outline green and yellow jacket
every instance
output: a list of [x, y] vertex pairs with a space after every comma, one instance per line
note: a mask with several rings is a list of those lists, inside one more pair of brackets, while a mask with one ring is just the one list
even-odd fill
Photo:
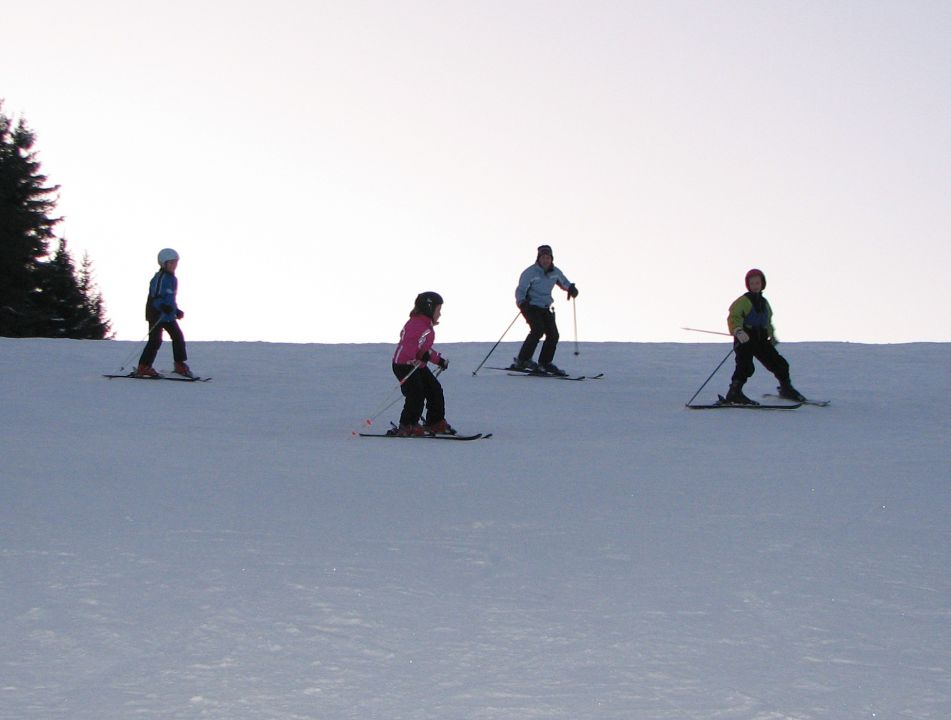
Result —
[[761, 293], [748, 292], [738, 298], [730, 305], [727, 323], [730, 334], [733, 335], [738, 328], [743, 327], [750, 335], [752, 339], [767, 340], [774, 338], [775, 333], [772, 321], [772, 311], [769, 303]]

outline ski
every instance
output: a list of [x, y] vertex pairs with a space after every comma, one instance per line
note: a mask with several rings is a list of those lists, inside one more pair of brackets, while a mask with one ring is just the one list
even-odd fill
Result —
[[601, 376], [587, 376], [581, 375], [577, 376], [565, 375], [559, 375], [547, 373], [535, 372], [529, 372], [513, 371], [506, 374], [514, 377], [519, 376], [554, 379], [559, 380], [582, 381], [588, 379], [597, 379]]
[[544, 378], [565, 380], [580, 381], [588, 379], [594, 380], [603, 378], [604, 372], [591, 375], [560, 375], [539, 371], [528, 371], [518, 370], [510, 367], [506, 368], [500, 367], [488, 367], [485, 369], [504, 371], [510, 376], [523, 376]]
[[801, 404], [784, 405], [762, 404], [752, 405], [748, 404], [744, 405], [739, 404], [719, 403], [711, 404], [692, 404], [684, 406], [689, 409], [735, 409], [758, 410], [792, 410], [801, 407]]
[[759, 410], [792, 410], [801, 407], [802, 403], [778, 404], [744, 404], [727, 402], [722, 396], [718, 396], [718, 402], [710, 404], [688, 404], [684, 406], [690, 409], [736, 409]]
[[465, 435], [445, 433], [429, 433], [422, 435], [416, 435], [402, 436], [397, 434], [398, 427], [395, 423], [390, 422], [391, 429], [384, 433], [360, 433], [354, 432], [354, 434], [363, 437], [388, 437], [402, 439], [440, 439], [466, 441], [491, 438], [493, 433], [480, 433]]
[[162, 380], [184, 382], [207, 382], [211, 380], [211, 377], [192, 377], [165, 375], [160, 375], [156, 377], [149, 377], [139, 376], [134, 373], [124, 374], [103, 374], [103, 377], [110, 379], [124, 379], [147, 380]]
[[362, 437], [390, 438], [403, 440], [416, 439], [443, 440], [468, 441], [483, 439], [487, 439], [492, 437], [492, 433], [480, 433], [468, 435], [430, 434], [423, 435], [403, 436], [387, 433], [361, 433], [357, 434]]
[[[825, 407], [831, 404], [831, 400], [818, 400], [806, 399], [802, 401], [788, 401], [791, 402], [800, 402], [800, 404], [821, 407]], [[762, 396], [765, 398], [785, 400], [781, 396], [776, 394], [767, 393]]]

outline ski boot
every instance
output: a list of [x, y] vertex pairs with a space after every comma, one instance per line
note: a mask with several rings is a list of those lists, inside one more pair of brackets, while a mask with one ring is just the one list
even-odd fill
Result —
[[190, 378], [194, 378], [195, 376], [192, 372], [189, 367], [184, 361], [175, 362], [174, 369], [175, 373], [184, 377]]
[[539, 366], [530, 358], [522, 360], [514, 357], [512, 365], [508, 369], [521, 372], [539, 372]]
[[401, 423], [395, 430], [394, 434], [399, 437], [416, 437], [425, 436], [427, 433], [421, 425], [417, 424], [409, 424]]
[[792, 401], [799, 402], [805, 402], [806, 398], [787, 381], [787, 382], [781, 384], [778, 388], [778, 393], [781, 398]]
[[134, 373], [135, 377], [144, 378], [157, 378], [161, 376], [159, 374], [152, 366], [140, 364], [137, 367]]
[[538, 366], [540, 370], [550, 375], [558, 376], [563, 377], [567, 376], [567, 372], [559, 368], [553, 363], [549, 362]]
[[742, 391], [742, 384], [737, 381], [732, 382], [726, 395], [723, 399], [725, 403], [740, 405], [755, 405], [757, 403], [746, 396]]
[[446, 435], [456, 435], [457, 431], [449, 425], [445, 418], [434, 423], [425, 425], [424, 427], [425, 433], [433, 435], [439, 434]]

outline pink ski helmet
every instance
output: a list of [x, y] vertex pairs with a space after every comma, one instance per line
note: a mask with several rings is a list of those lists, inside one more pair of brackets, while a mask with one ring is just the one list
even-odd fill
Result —
[[745, 284], [748, 291], [750, 288], [750, 281], [751, 277], [758, 275], [762, 281], [762, 289], [765, 290], [766, 286], [766, 280], [765, 275], [762, 270], [755, 268], [748, 270], [745, 276]]

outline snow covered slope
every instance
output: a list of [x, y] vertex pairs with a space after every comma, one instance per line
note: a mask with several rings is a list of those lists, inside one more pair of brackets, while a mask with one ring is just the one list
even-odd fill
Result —
[[[683, 404], [728, 350], [729, 345], [591, 344], [576, 359], [565, 344], [556, 360], [570, 370], [607, 372], [603, 381], [563, 382], [472, 371], [491, 345], [443, 345], [452, 365], [443, 376], [450, 422], [463, 431], [493, 431], [493, 439], [467, 443], [359, 439], [350, 434], [393, 388], [388, 346], [191, 343], [191, 366], [214, 380], [206, 384], [104, 380], [138, 349], [130, 343], [0, 339], [0, 396], [3, 436], [0, 477], [0, 719], [257, 718], [278, 719], [734, 719], [951, 718], [951, 411], [951, 345], [874, 346], [824, 343], [783, 345], [799, 390], [834, 404], [780, 413], [684, 410]], [[750, 395], [772, 390], [772, 379], [761, 368], [747, 386]], [[698, 400], [726, 390], [729, 369], [724, 368]], [[515, 345], [502, 345], [494, 359], [510, 359]], [[377, 424], [397, 419], [397, 404]], [[157, 366], [171, 365], [166, 345]]]

